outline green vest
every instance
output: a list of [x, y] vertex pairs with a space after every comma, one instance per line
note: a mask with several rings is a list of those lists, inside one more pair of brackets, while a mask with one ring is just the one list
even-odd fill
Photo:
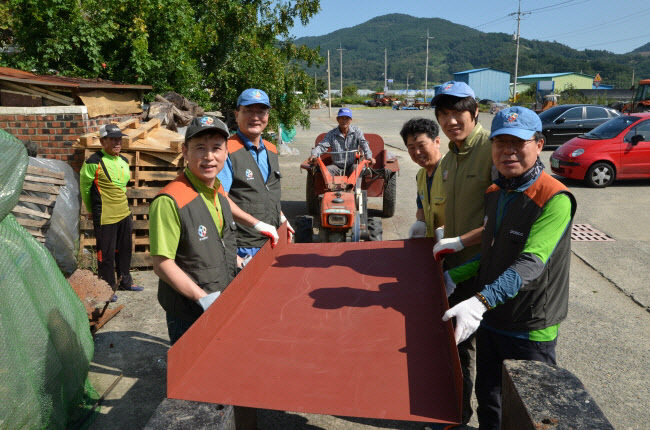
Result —
[[[483, 225], [485, 192], [492, 183], [492, 172], [493, 166], [489, 133], [478, 123], [457, 152], [455, 143], [449, 142], [449, 152], [443, 157], [438, 168], [441, 172], [446, 197], [444, 238], [453, 238], [464, 234]], [[463, 249], [459, 252], [447, 255], [445, 259], [446, 268], [452, 268], [462, 264], [480, 252], [480, 244]]]
[[417, 190], [419, 198], [422, 204], [427, 228], [426, 237], [434, 237], [435, 229], [445, 224], [445, 202], [446, 198], [442, 180], [441, 169], [436, 168], [431, 187], [428, 193], [426, 183], [427, 173], [425, 168], [421, 168], [417, 174]]

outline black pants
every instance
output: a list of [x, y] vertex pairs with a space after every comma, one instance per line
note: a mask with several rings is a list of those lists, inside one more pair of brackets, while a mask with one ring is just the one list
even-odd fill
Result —
[[132, 219], [130, 215], [115, 224], [100, 225], [98, 222], [94, 222], [94, 229], [96, 241], [99, 277], [115, 288], [116, 284], [115, 271], [118, 275], [120, 279], [120, 287], [128, 288], [132, 286], [132, 279], [130, 273], [130, 269], [132, 253]]
[[501, 430], [501, 398], [502, 376], [502, 362], [507, 359], [539, 361], [556, 366], [556, 359], [555, 348], [557, 341], [539, 342], [522, 339], [500, 334], [480, 326], [477, 332], [476, 365], [476, 394], [478, 402], [477, 414], [480, 430], [490, 429]]

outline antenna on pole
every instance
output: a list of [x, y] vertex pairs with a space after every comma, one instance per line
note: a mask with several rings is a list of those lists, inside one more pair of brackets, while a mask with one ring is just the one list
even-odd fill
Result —
[[342, 65], [342, 51], [347, 50], [343, 48], [342, 47], [340, 42], [340, 47], [337, 49], [340, 53], [340, 92], [341, 90], [340, 96], [342, 99], [343, 95], [343, 84]]
[[518, 12], [509, 14], [511, 16], [517, 15], [517, 21], [516, 44], [516, 48], [515, 71], [514, 79], [513, 98], [513, 104], [516, 100], [516, 94], [518, 74], [518, 58], [519, 54], [520, 32], [520, 24], [521, 16], [530, 14], [530, 12], [521, 13], [521, 0], [519, 0]]
[[426, 51], [425, 72], [425, 88], [424, 101], [427, 102], [428, 80], [428, 67], [429, 45], [429, 40], [435, 38], [429, 36], [429, 29], [427, 29], [426, 44]]

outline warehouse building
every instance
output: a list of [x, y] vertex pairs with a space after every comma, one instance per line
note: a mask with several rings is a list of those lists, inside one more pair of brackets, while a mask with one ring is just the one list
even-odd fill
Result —
[[479, 100], [486, 99], [499, 102], [506, 101], [509, 97], [510, 74], [505, 72], [489, 68], [482, 68], [453, 73], [454, 80], [467, 83], [474, 91], [476, 96]]
[[[539, 81], [554, 81], [554, 92], [560, 92], [571, 86], [576, 89], [592, 89], [595, 76], [580, 73], [570, 72], [565, 72], [563, 73], [535, 74], [518, 77], [517, 81], [526, 84], [535, 84]], [[519, 88], [518, 91], [520, 93]]]

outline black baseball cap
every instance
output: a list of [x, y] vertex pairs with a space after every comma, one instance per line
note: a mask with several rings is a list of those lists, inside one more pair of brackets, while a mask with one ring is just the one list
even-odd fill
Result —
[[185, 142], [188, 142], [191, 138], [208, 131], [213, 130], [218, 131], [226, 140], [230, 135], [227, 126], [220, 120], [211, 116], [194, 117], [186, 129], [185, 138]]
[[127, 136], [126, 134], [122, 133], [121, 129], [115, 124], [108, 124], [101, 127], [99, 133], [100, 138], [109, 137], [109, 138], [113, 138]]

